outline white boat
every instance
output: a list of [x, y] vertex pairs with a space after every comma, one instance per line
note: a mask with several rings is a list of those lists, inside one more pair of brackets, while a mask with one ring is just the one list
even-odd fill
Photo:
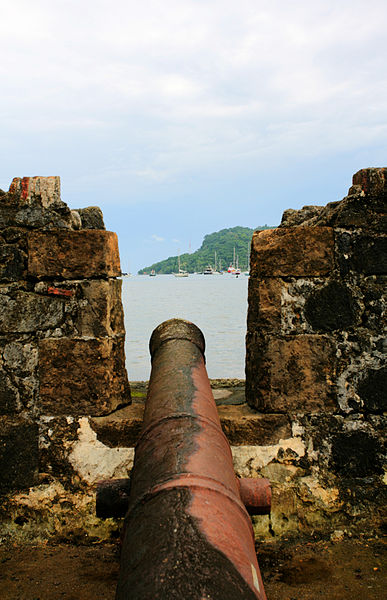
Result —
[[153, 277], [156, 276], [156, 273], [154, 269], [152, 269], [149, 275], [149, 276]]
[[211, 266], [209, 264], [206, 269], [203, 272], [204, 275], [212, 275], [214, 272]]

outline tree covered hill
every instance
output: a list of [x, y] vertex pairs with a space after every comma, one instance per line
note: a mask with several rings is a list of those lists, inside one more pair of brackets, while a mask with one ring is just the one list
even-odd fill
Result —
[[[250, 249], [250, 245], [254, 229], [246, 227], [236, 226], [236, 227], [225, 229], [206, 235], [200, 248], [191, 254], [187, 253], [180, 255], [180, 268], [191, 273], [203, 271], [208, 265], [215, 267], [215, 255], [216, 254], [217, 269], [226, 269], [233, 261], [235, 247], [235, 255], [238, 259], [238, 265], [241, 270], [248, 270]], [[148, 274], [152, 269], [158, 274], [170, 274], [178, 271], [178, 256], [172, 256], [164, 260], [153, 264], [140, 270], [138, 274]], [[256, 230], [268, 229], [268, 226], [257, 227]]]

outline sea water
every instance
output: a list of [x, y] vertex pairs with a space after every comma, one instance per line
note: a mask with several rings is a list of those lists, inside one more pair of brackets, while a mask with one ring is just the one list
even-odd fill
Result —
[[244, 378], [245, 347], [248, 277], [242, 274], [238, 277], [230, 274], [192, 275], [188, 277], [178, 278], [172, 275], [142, 276], [123, 277], [122, 296], [125, 318], [126, 340], [125, 348], [126, 356], [126, 364], [129, 380], [134, 381], [148, 380], [150, 373], [149, 339], [154, 328], [164, 321], [171, 318], [182, 318], [193, 322], [202, 330], [206, 343], [206, 365], [209, 378]]

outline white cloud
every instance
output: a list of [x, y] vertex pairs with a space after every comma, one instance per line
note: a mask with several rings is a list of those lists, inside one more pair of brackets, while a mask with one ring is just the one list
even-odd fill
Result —
[[150, 237], [156, 242], [164, 242], [165, 240], [165, 238], [163, 237], [161, 237], [155, 234], [154, 234]]
[[[247, 160], [270, 163], [284, 161], [296, 152], [309, 157], [310, 152], [332, 153], [372, 143], [384, 143], [387, 118], [387, 81], [383, 74], [387, 42], [384, 29], [387, 16], [387, 4], [381, 0], [358, 1], [300, 0], [294, 2], [253, 0], [170, 0], [166, 3], [150, 0], [141, 4], [122, 0], [47, 1], [8, 0], [4, 2], [0, 27], [0, 76], [2, 83], [0, 109], [4, 124], [2, 128], [3, 140], [16, 135], [36, 154], [40, 133], [56, 136], [59, 154], [62, 137], [72, 135], [74, 140], [74, 164], [81, 165], [79, 138], [86, 140], [92, 135], [100, 136], [101, 163], [95, 160], [95, 172], [128, 176], [130, 181], [156, 185], [171, 181], [195, 169], [218, 168], [220, 163], [236, 168]], [[122, 147], [121, 158], [112, 158], [112, 147]]]

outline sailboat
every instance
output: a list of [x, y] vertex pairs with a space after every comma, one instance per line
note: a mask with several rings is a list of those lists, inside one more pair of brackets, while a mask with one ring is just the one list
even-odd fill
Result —
[[237, 254], [236, 267], [234, 274], [236, 275], [237, 278], [241, 273], [241, 271], [239, 267], [239, 257]]
[[172, 274], [176, 277], [187, 277], [189, 276], [188, 272], [181, 269], [180, 262], [180, 252], [178, 255], [178, 272]]
[[217, 262], [217, 253], [215, 250], [214, 255], [214, 267], [213, 274], [223, 274], [221, 268], [221, 260], [219, 259], [218, 265]]
[[235, 265], [235, 248], [234, 246], [233, 253], [233, 261], [228, 268], [228, 273], [235, 274], [236, 270]]

